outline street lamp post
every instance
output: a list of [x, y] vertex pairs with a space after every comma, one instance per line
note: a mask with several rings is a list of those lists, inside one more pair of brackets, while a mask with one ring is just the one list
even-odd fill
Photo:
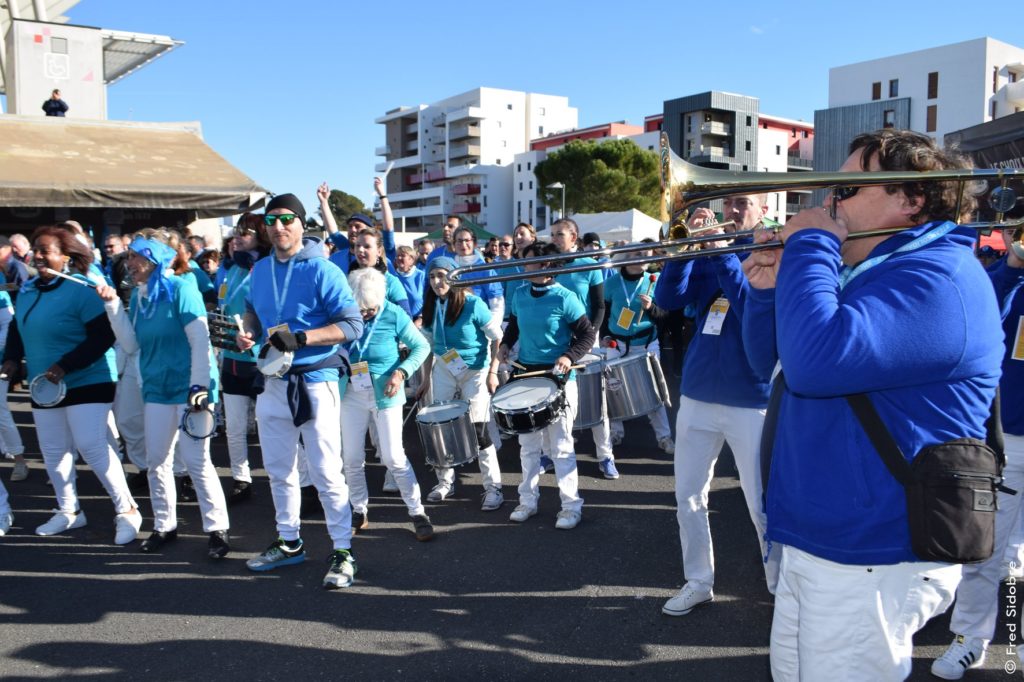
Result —
[[556, 182], [548, 185], [547, 184], [547, 188], [552, 189], [561, 189], [561, 206], [560, 219], [565, 217], [565, 185], [560, 182]]

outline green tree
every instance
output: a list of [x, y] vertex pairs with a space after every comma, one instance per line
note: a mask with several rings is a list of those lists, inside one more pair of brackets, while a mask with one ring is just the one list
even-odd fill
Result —
[[551, 154], [534, 168], [542, 200], [550, 209], [561, 209], [562, 189], [548, 189], [549, 184], [560, 182], [565, 185], [565, 207], [567, 216], [576, 212], [589, 213], [629, 210], [635, 208], [651, 216], [658, 216], [660, 208], [660, 188], [659, 157], [656, 152], [642, 149], [630, 140], [616, 140], [600, 143], [590, 140], [575, 140]]
[[361, 213], [370, 215], [370, 209], [367, 208], [360, 199], [341, 190], [331, 189], [328, 201], [329, 206], [339, 226], [344, 230], [344, 225], [350, 216], [356, 213]]

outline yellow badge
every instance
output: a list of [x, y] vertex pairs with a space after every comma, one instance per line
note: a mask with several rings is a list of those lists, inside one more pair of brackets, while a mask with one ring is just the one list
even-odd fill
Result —
[[289, 328], [287, 324], [280, 324], [267, 329], [266, 334], [267, 338], [271, 337], [275, 333], [280, 331], [283, 332], [288, 332]]
[[1020, 316], [1018, 323], [1018, 327], [1011, 357], [1014, 360], [1024, 360], [1024, 316]]
[[228, 291], [227, 282], [222, 282], [219, 288], [218, 297], [222, 301], [226, 298]]
[[631, 326], [636, 315], [634, 311], [629, 308], [622, 308], [618, 317], [617, 324], [620, 328], [628, 330]]
[[717, 335], [721, 334], [723, 325], [730, 306], [728, 300], [723, 296], [717, 299], [710, 307], [702, 332], [704, 334]]

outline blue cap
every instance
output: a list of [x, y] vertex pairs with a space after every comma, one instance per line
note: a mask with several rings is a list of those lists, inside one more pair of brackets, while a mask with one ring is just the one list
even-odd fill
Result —
[[354, 221], [363, 223], [369, 227], [374, 227], [375, 221], [367, 215], [360, 213], [355, 213], [345, 222], [350, 222]]
[[439, 257], [432, 259], [429, 265], [429, 270], [442, 269], [450, 272], [454, 270], [458, 267], [454, 260], [447, 256], [439, 256]]

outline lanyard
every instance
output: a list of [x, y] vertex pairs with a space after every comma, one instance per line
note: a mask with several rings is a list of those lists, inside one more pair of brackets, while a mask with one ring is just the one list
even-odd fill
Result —
[[[242, 280], [236, 283], [234, 287], [229, 289], [225, 297], [222, 301], [222, 305], [225, 306], [231, 301], [232, 301], [239, 292], [249, 281], [251, 277], [251, 269]], [[275, 283], [275, 291], [276, 289], [276, 281]]]
[[383, 312], [383, 304], [375, 317], [373, 322], [366, 330], [362, 338], [363, 339], [354, 343], [354, 345], [361, 361], [363, 359], [363, 355], [369, 344], [372, 338], [377, 325]]
[[645, 281], [643, 275], [639, 278], [632, 294], [627, 294], [625, 283], [625, 278], [620, 276], [620, 284], [621, 284], [626, 303], [625, 307], [629, 308], [634, 298]]
[[444, 329], [444, 322], [446, 315], [447, 301], [445, 300], [438, 299], [435, 311], [434, 330], [435, 335], [440, 333], [441, 345], [447, 351], [446, 337]]
[[840, 289], [845, 288], [853, 279], [869, 269], [885, 261], [895, 254], [909, 252], [923, 247], [948, 233], [958, 226], [952, 222], [948, 222], [931, 230], [892, 252], [874, 257], [863, 262], [854, 268], [845, 267], [840, 274]]
[[284, 305], [287, 297], [294, 265], [296, 258], [294, 256], [289, 259], [283, 287], [283, 291], [279, 291], [275, 272], [278, 259], [274, 257], [271, 262], [271, 277], [272, 281], [276, 312], [276, 320], [275, 324], [281, 324]]

